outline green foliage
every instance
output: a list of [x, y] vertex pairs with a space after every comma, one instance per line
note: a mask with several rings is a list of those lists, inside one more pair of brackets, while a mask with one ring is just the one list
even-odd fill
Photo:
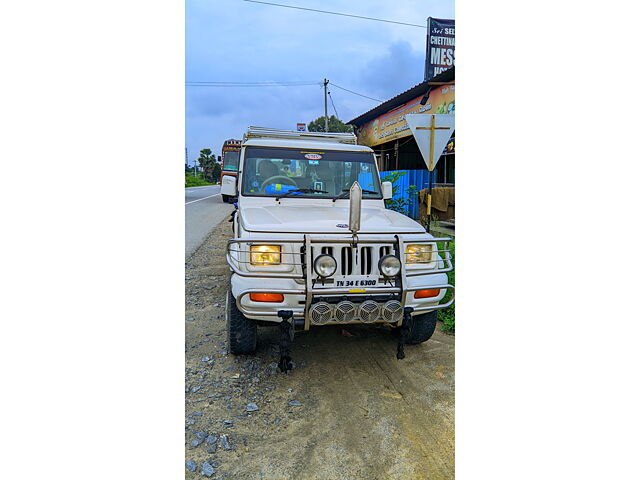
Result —
[[215, 183], [219, 183], [221, 179], [221, 166], [218, 162], [214, 162], [213, 167], [212, 178], [212, 182]]
[[[385, 200], [385, 206], [389, 209], [403, 214], [408, 216], [410, 206], [414, 197], [418, 195], [418, 190], [416, 185], [410, 185], [406, 191], [407, 195], [399, 198], [392, 198]], [[395, 172], [390, 172], [385, 176], [381, 178], [381, 182], [388, 181], [392, 183], [393, 195], [394, 197], [399, 193], [400, 186], [396, 183], [400, 177], [406, 174], [406, 172], [393, 171]]]
[[190, 173], [185, 173], [185, 187], [204, 186], [209, 185], [211, 184], [204, 180], [201, 176], [197, 176], [197, 178], [194, 174]]
[[[438, 318], [443, 322], [442, 331], [449, 333], [455, 333], [455, 303], [445, 309], [439, 311]], [[453, 265], [455, 266], [455, 237], [449, 244], [450, 253]], [[448, 283], [455, 286], [455, 270], [447, 273], [448, 279]], [[453, 294], [449, 289], [441, 303], [445, 303], [449, 301]], [[444, 249], [444, 243], [438, 241], [438, 249]]]
[[[213, 155], [211, 150], [207, 148], [200, 150], [200, 155], [197, 161], [204, 174], [204, 176], [207, 182], [212, 183], [219, 181], [220, 177], [220, 166], [216, 161], [216, 157]], [[217, 177], [215, 176], [217, 171]]]
[[[353, 126], [345, 124], [332, 114], [328, 119], [329, 132], [345, 133], [353, 133]], [[326, 117], [322, 116], [312, 121], [308, 125], [308, 131], [313, 132], [325, 132], [325, 118]]]

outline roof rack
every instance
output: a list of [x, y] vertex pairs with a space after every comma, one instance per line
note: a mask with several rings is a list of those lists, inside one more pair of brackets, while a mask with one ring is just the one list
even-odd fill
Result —
[[321, 132], [305, 132], [282, 130], [265, 127], [250, 126], [244, 136], [243, 141], [252, 138], [270, 138], [293, 139], [303, 140], [307, 139], [332, 143], [356, 144], [356, 137], [353, 133]]

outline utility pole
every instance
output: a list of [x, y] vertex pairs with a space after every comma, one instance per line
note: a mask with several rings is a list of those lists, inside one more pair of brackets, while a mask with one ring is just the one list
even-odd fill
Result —
[[325, 126], [325, 132], [329, 133], [328, 132], [329, 128], [328, 126], [327, 99], [327, 86], [329, 82], [325, 77], [323, 84], [324, 86], [324, 106]]

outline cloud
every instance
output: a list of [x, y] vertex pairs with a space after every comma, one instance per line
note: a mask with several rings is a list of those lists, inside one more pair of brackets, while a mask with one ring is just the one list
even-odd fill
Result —
[[[360, 93], [385, 100], [422, 81], [426, 30], [418, 28], [255, 4], [233, 0], [186, 0], [186, 58], [185, 75], [187, 81], [285, 81], [298, 80], [323, 82], [324, 77], [337, 84]], [[199, 149], [210, 148], [219, 155], [224, 139], [240, 138], [249, 124], [294, 129], [297, 122], [308, 122], [324, 114], [323, 90], [320, 86], [232, 88], [187, 87], [185, 95], [186, 109], [186, 141], [191, 161], [197, 159]], [[429, 15], [441, 18], [453, 18], [453, 0], [404, 0], [397, 5], [384, 0], [357, 1], [346, 4], [338, 0], [311, 0], [305, 3], [306, 7], [423, 24]], [[376, 106], [376, 102], [330, 87], [331, 94], [340, 119], [346, 121]], [[329, 115], [334, 112], [329, 101]]]
[[359, 75], [360, 84], [375, 96], [383, 100], [390, 98], [423, 81], [424, 77], [424, 71], [425, 51], [414, 51], [409, 43], [404, 41], [391, 43], [386, 54], [370, 61]]

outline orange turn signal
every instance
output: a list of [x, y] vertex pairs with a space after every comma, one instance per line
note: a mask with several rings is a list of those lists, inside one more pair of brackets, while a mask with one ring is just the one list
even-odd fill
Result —
[[418, 299], [423, 298], [430, 298], [435, 297], [439, 295], [440, 291], [439, 289], [426, 289], [422, 290], [415, 291], [414, 298]]
[[278, 303], [284, 301], [284, 294], [268, 293], [250, 293], [250, 300], [256, 302], [274, 302]]

